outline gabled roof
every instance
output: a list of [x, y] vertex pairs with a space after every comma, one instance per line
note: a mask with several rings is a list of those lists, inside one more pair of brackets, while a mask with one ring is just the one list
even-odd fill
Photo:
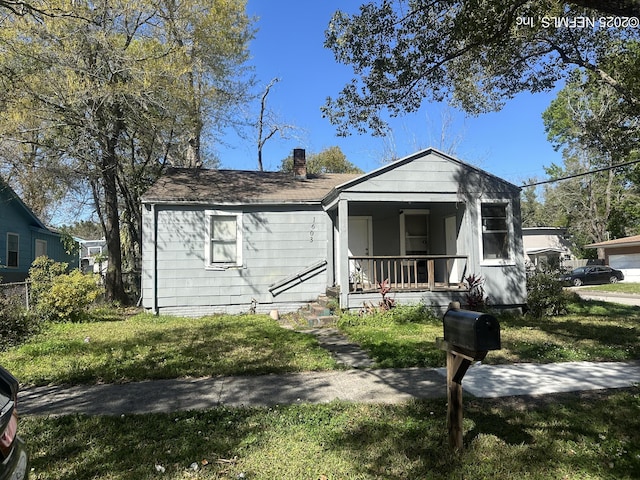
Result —
[[586, 245], [585, 248], [618, 248], [632, 246], [640, 246], [640, 235], [636, 235], [612, 240]]
[[50, 232], [50, 231], [33, 212], [20, 198], [16, 193], [10, 186], [9, 184], [4, 181], [2, 177], [0, 177], [0, 193], [4, 193], [18, 205], [24, 212], [29, 219], [35, 224], [34, 226], [45, 231]]
[[422, 157], [433, 154], [443, 159], [451, 162], [465, 169], [469, 170], [497, 181], [503, 184], [511, 190], [520, 191], [521, 188], [503, 179], [445, 153], [431, 147], [417, 152], [397, 160], [365, 174], [359, 176], [337, 187], [337, 190], [342, 190], [356, 185], [383, 174]]
[[333, 188], [360, 175], [358, 174], [327, 174], [312, 176], [303, 180], [296, 180], [292, 173], [231, 170], [181, 169], [170, 169], [143, 196], [142, 203], [200, 203], [243, 204], [319, 203]]
[[327, 202], [339, 195], [342, 191], [384, 174], [415, 160], [432, 154], [476, 174], [499, 183], [508, 190], [516, 193], [520, 191], [520, 187], [430, 147], [365, 174], [324, 174], [312, 176], [303, 180], [295, 179], [292, 173], [230, 170], [184, 169], [170, 168], [142, 197], [142, 203], [245, 204], [274, 204]]

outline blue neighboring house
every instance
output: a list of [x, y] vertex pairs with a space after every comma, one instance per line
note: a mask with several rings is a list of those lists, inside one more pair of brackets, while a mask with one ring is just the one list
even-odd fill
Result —
[[76, 268], [78, 264], [78, 258], [76, 253], [68, 254], [65, 250], [61, 234], [45, 226], [4, 180], [0, 177], [0, 276], [3, 283], [24, 281], [35, 258], [45, 255], [56, 261], [68, 263], [70, 268]]

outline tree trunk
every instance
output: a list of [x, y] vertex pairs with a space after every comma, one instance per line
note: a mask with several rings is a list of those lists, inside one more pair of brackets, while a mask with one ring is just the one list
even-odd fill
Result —
[[105, 280], [106, 294], [107, 300], [126, 303], [128, 299], [125, 293], [122, 277], [122, 263], [120, 229], [117, 184], [117, 160], [115, 152], [115, 146], [114, 142], [109, 142], [109, 147], [105, 153], [103, 159], [102, 180], [104, 191], [104, 214], [105, 236], [108, 254], [108, 262]]

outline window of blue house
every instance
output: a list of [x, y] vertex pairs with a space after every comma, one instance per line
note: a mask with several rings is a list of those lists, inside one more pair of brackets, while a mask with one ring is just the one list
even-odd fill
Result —
[[7, 267], [13, 268], [17, 268], [19, 265], [19, 235], [14, 233], [7, 233]]
[[38, 239], [36, 239], [35, 242], [35, 258], [37, 258], [41, 256], [47, 256], [47, 241]]

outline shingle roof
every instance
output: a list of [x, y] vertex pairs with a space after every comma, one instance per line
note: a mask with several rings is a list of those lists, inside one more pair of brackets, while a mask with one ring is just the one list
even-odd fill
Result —
[[635, 245], [640, 244], [640, 235], [636, 235], [612, 240], [586, 245], [585, 248], [614, 247], [632, 246]]
[[289, 203], [320, 202], [334, 187], [358, 177], [360, 174], [327, 174], [312, 176], [304, 180], [296, 180], [292, 173], [230, 170], [182, 169], [169, 169], [145, 194], [142, 200], [147, 203], [160, 202], [185, 202], [231, 204], [238, 203]]

